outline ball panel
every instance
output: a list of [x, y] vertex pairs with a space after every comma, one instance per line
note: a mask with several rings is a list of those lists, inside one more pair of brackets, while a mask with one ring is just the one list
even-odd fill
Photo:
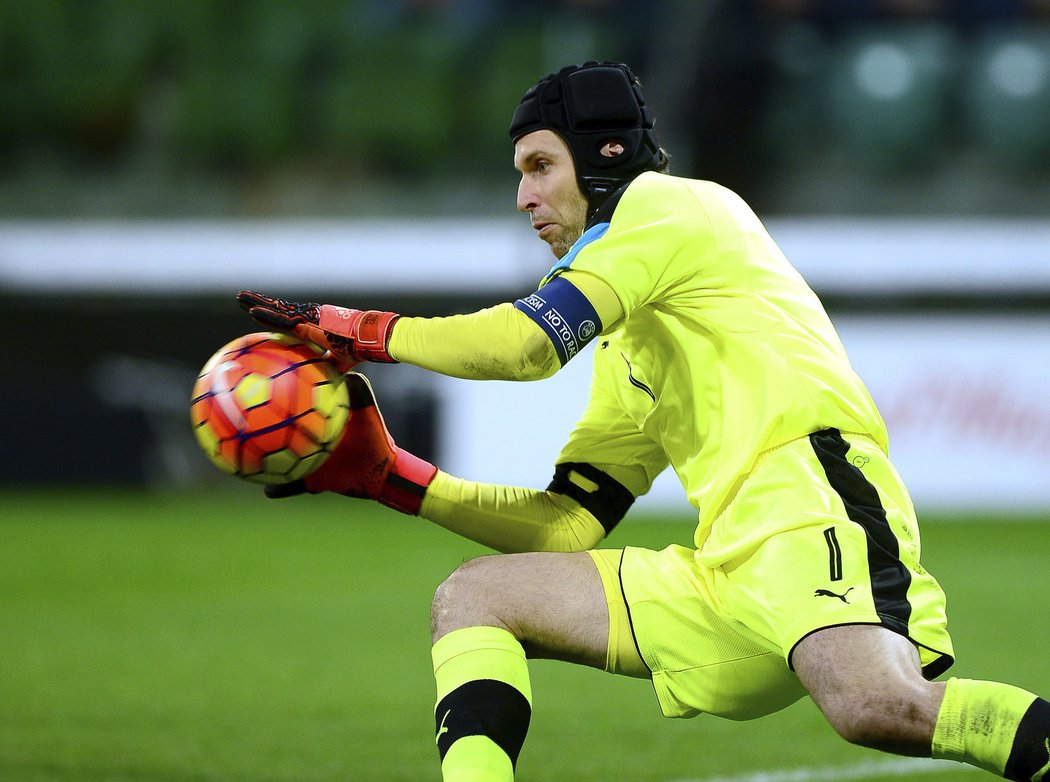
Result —
[[334, 443], [338, 441], [349, 420], [350, 412], [348, 393], [344, 384], [340, 384], [342, 397], [347, 397], [345, 401], [341, 402], [335, 407], [326, 420], [326, 426], [322, 441], [327, 442]]
[[326, 380], [313, 385], [310, 390], [312, 407], [323, 415], [330, 416], [341, 405], [346, 406], [348, 402], [346, 389], [344, 383], [333, 383]]
[[286, 447], [291, 450], [304, 456], [311, 455], [319, 451], [325, 450], [325, 444], [316, 436], [305, 428], [300, 426], [289, 429]]
[[277, 484], [286, 483], [304, 477], [318, 467], [328, 455], [328, 451], [318, 451], [305, 457], [290, 449], [286, 449], [275, 453], [268, 454], [262, 459], [260, 473], [245, 477], [250, 481], [265, 484]]
[[241, 409], [245, 410], [265, 404], [270, 401], [273, 395], [273, 380], [269, 377], [254, 371], [244, 375], [233, 390], [238, 405]]
[[313, 409], [301, 415], [297, 420], [297, 429], [315, 442], [323, 443], [332, 439], [327, 432], [330, 416], [326, 415], [319, 410]]

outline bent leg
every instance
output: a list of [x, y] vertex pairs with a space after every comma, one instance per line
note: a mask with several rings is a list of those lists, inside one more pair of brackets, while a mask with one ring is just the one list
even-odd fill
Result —
[[531, 553], [483, 557], [463, 564], [437, 590], [432, 609], [433, 659], [437, 686], [436, 727], [443, 778], [448, 782], [506, 782], [513, 779], [514, 767], [527, 732], [531, 711], [531, 690], [525, 656], [554, 658], [600, 667], [605, 665], [609, 631], [608, 609], [601, 579], [593, 561], [587, 553]]
[[877, 625], [850, 625], [819, 630], [800, 641], [792, 653], [791, 662], [802, 683], [836, 732], [850, 742], [898, 754], [929, 757], [934, 729], [945, 687], [943, 683], [927, 682], [922, 676], [918, 653], [908, 639]]
[[1037, 782], [1050, 778], [1050, 703], [1022, 689], [1001, 683], [952, 679], [945, 683], [924, 681], [916, 651], [909, 640], [879, 626], [847, 626], [822, 629], [799, 642], [791, 657], [798, 676], [835, 730], [850, 742], [899, 754], [950, 759], [974, 765], [1009, 779]]
[[605, 666], [609, 628], [609, 615], [601, 578], [589, 554], [577, 553], [526, 553], [480, 557], [465, 563], [438, 587], [432, 608], [432, 631], [434, 643], [449, 632], [468, 627], [487, 626], [505, 629], [522, 644], [529, 657], [559, 659], [601, 668]]

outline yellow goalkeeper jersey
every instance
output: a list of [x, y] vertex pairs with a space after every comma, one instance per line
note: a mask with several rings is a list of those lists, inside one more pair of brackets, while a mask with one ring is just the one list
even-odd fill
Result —
[[[626, 315], [596, 338], [593, 378], [588, 405], [557, 460], [615, 466], [636, 495], [648, 490], [654, 478], [670, 464], [700, 517], [694, 541], [708, 565], [720, 564], [739, 548], [740, 540], [709, 539], [714, 521], [739, 491], [759, 459], [773, 448], [830, 427], [870, 437], [885, 452], [888, 447], [884, 424], [866, 388], [852, 368], [842, 344], [820, 301], [794, 267], [788, 262], [753, 211], [732, 191], [710, 182], [646, 172], [625, 188], [608, 221], [592, 225], [546, 279], [586, 272], [601, 278], [616, 294]], [[764, 536], [800, 522], [790, 519], [778, 520], [774, 511], [738, 536]]]

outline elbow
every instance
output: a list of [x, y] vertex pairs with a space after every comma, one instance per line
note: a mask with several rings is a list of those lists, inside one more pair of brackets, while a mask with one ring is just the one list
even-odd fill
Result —
[[593, 529], [589, 528], [585, 530], [577, 530], [568, 542], [567, 552], [580, 552], [595, 549], [605, 536], [604, 532], [596, 533]]
[[604, 534], [596, 534], [594, 530], [588, 527], [583, 527], [567, 523], [559, 529], [548, 530], [542, 541], [535, 544], [533, 548], [524, 550], [533, 550], [556, 553], [574, 553], [587, 551], [595, 548], [604, 538]]
[[560, 509], [558, 521], [549, 527], [544, 542], [544, 550], [568, 553], [587, 551], [596, 547], [606, 537], [606, 530], [592, 514], [574, 501], [548, 489], [546, 493], [549, 501]]

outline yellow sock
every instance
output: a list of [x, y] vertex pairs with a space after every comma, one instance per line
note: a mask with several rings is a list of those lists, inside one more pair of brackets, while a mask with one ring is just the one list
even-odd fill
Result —
[[472, 627], [453, 631], [438, 640], [432, 651], [437, 691], [435, 714], [437, 739], [444, 782], [511, 782], [515, 764], [526, 735], [531, 714], [531, 690], [525, 654], [519, 642], [507, 631], [492, 627]]
[[1006, 778], [1028, 782], [1050, 781], [1050, 704], [1023, 689], [1000, 683], [953, 678], [949, 680], [934, 732], [932, 751], [933, 757], [950, 759], [968, 763]]

